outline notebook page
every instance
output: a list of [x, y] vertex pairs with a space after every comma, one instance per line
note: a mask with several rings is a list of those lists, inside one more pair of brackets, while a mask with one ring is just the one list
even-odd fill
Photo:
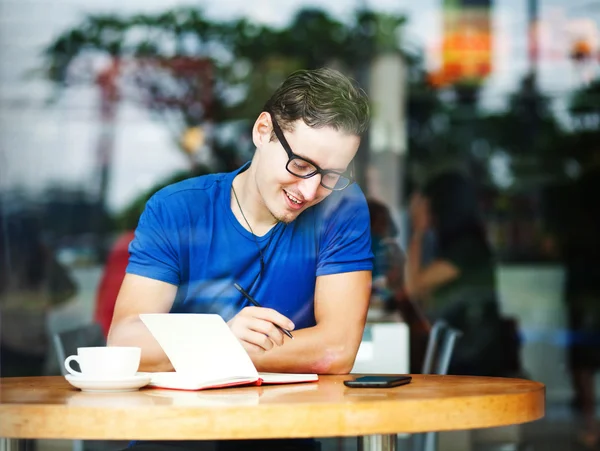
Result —
[[215, 314], [170, 314], [140, 314], [141, 319], [161, 346], [170, 360], [176, 372], [187, 378], [197, 377], [200, 381], [223, 380], [230, 378], [256, 378], [258, 374], [249, 356], [222, 318]]
[[256, 383], [257, 378], [243, 378], [229, 377], [221, 380], [217, 379], [204, 380], [197, 376], [189, 377], [184, 374], [183, 375], [177, 372], [157, 372], [151, 373], [151, 380], [149, 386], [169, 389], [190, 390], [201, 390], [209, 388], [222, 388], [229, 387], [252, 384]]
[[318, 374], [285, 373], [280, 373], [260, 372], [259, 376], [262, 380], [264, 384], [284, 384], [288, 383], [311, 382], [318, 381]]

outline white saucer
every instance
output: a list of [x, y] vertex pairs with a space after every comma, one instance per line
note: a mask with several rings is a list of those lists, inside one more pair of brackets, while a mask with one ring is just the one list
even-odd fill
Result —
[[69, 375], [65, 375], [65, 379], [73, 386], [87, 392], [125, 392], [134, 391], [148, 384], [151, 379], [151, 375], [147, 373], [139, 373], [134, 376], [125, 378], [113, 379], [97, 379], [81, 376]]

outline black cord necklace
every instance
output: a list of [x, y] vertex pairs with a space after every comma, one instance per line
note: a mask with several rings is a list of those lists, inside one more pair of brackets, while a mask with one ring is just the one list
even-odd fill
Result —
[[[263, 251], [258, 241], [257, 237], [252, 228], [244, 213], [240, 203], [235, 189], [232, 182], [232, 192], [239, 210], [252, 235], [257, 248], [259, 253], [260, 263], [260, 270], [258, 274], [255, 278], [250, 286], [247, 291], [250, 292], [259, 278], [263, 272], [265, 268], [265, 261]], [[275, 235], [274, 230], [272, 230], [267, 244], [265, 247], [265, 251], [270, 245], [272, 240], [274, 235]]]

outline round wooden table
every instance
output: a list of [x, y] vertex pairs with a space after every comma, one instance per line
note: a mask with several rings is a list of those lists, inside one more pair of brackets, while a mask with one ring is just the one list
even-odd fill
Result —
[[63, 377], [11, 378], [0, 379], [0, 437], [4, 438], [4, 447], [18, 446], [17, 439], [196, 440], [365, 436], [360, 442], [363, 449], [394, 450], [396, 433], [408, 433], [493, 427], [529, 422], [544, 417], [545, 389], [543, 384], [521, 379], [420, 375], [414, 375], [411, 384], [389, 389], [351, 389], [342, 384], [353, 375], [341, 376], [321, 376], [319, 383], [232, 388], [196, 392], [158, 389], [147, 389], [126, 393], [84, 393], [70, 386]]

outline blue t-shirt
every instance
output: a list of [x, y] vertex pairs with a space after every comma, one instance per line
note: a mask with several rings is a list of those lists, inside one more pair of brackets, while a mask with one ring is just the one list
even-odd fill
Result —
[[[356, 184], [345, 190], [331, 193], [325, 200], [301, 213], [294, 221], [288, 224], [278, 223], [264, 236], [256, 237], [240, 224], [231, 210], [231, 185], [235, 176], [247, 168], [248, 164], [234, 172], [207, 175], [189, 179], [162, 189], [149, 200], [141, 217], [129, 250], [130, 256], [127, 272], [179, 286], [171, 313], [217, 313], [227, 321], [249, 304], [232, 284], [236, 281], [263, 306], [275, 309], [292, 320], [298, 329], [314, 326], [314, 290], [317, 276], [372, 269], [372, 258], [368, 207], [363, 194]], [[259, 246], [262, 250], [265, 268], [261, 273]]]

